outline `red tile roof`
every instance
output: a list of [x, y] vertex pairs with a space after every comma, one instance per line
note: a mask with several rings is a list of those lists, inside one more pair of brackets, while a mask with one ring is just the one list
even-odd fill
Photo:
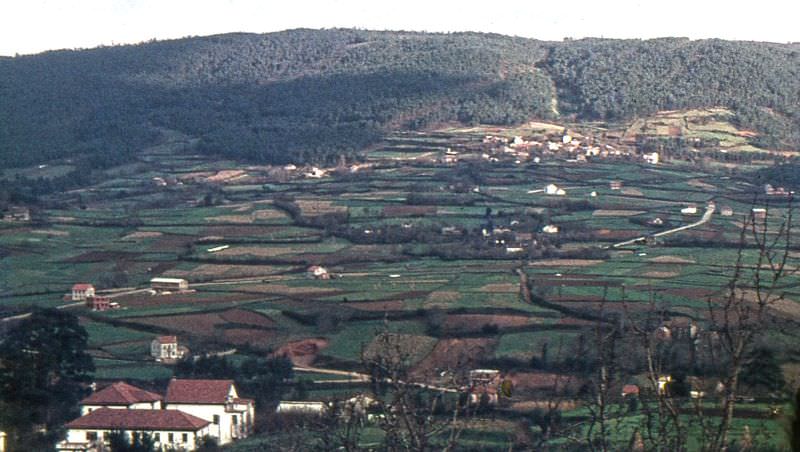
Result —
[[629, 385], [624, 385], [622, 389], [622, 394], [625, 395], [638, 395], [640, 391], [638, 386], [637, 385], [627, 384]]
[[83, 283], [77, 283], [73, 285], [72, 290], [84, 291], [88, 289], [93, 288], [93, 284]]
[[210, 422], [178, 410], [152, 410], [142, 409], [128, 410], [101, 408], [66, 424], [67, 429], [96, 429], [119, 430], [155, 430], [178, 431], [197, 431], [210, 424]]
[[177, 337], [175, 336], [160, 336], [155, 339], [160, 343], [162, 344], [173, 343], [177, 343]]
[[206, 380], [184, 379], [172, 379], [167, 390], [166, 401], [168, 403], [209, 404], [218, 404], [225, 403], [229, 394], [231, 386], [234, 384], [233, 380]]
[[141, 402], [153, 402], [163, 400], [162, 396], [136, 387], [123, 382], [116, 382], [109, 386], [88, 396], [80, 402], [83, 405], [129, 405]]

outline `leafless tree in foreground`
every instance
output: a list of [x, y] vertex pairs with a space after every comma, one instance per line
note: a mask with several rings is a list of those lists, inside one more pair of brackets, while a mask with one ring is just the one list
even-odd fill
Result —
[[375, 420], [384, 433], [384, 443], [381, 449], [389, 451], [426, 451], [434, 449], [451, 451], [455, 449], [469, 417], [475, 413], [475, 407], [470, 405], [468, 399], [459, 392], [464, 386], [463, 369], [443, 372], [439, 382], [435, 384], [415, 382], [411, 373], [414, 350], [402, 344], [402, 336], [383, 331], [378, 333], [370, 351], [362, 353], [364, 362], [370, 371], [375, 404]]

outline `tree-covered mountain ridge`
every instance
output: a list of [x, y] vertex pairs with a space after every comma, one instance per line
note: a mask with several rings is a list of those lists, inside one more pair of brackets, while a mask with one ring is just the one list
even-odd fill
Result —
[[800, 149], [800, 59], [798, 45], [675, 38], [648, 40], [587, 39], [550, 42], [494, 34], [460, 33], [380, 32], [348, 29], [298, 30], [264, 34], [229, 34], [82, 50], [53, 51], [35, 55], [0, 59], [0, 157], [10, 166], [22, 166], [62, 157], [80, 158], [90, 168], [128, 161], [140, 149], [158, 140], [157, 128], [172, 128], [200, 139], [200, 151], [250, 161], [267, 163], [336, 161], [342, 153], [350, 157], [391, 130], [427, 128], [451, 122], [507, 125], [534, 119], [622, 121], [664, 110], [723, 106], [735, 112], [737, 125], [760, 132], [759, 146], [776, 149]]

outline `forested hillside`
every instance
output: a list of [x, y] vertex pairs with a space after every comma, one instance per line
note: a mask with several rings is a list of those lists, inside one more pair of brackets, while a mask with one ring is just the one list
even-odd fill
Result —
[[0, 59], [0, 156], [7, 166], [24, 166], [67, 155], [83, 159], [84, 166], [99, 167], [128, 160], [134, 151], [156, 141], [159, 127], [175, 129], [200, 138], [201, 151], [257, 162], [332, 162], [341, 154], [350, 155], [380, 138], [388, 130], [426, 127], [445, 122], [512, 124], [531, 118], [552, 119], [560, 113], [575, 119], [619, 120], [664, 109], [722, 105], [733, 109], [742, 125], [762, 131], [761, 144], [775, 148], [800, 147], [800, 59], [796, 46], [757, 43], [668, 39], [648, 41], [583, 40], [554, 43], [478, 33], [440, 34], [346, 30], [296, 30], [267, 34], [233, 34], [76, 51], [57, 51], [31, 56]]

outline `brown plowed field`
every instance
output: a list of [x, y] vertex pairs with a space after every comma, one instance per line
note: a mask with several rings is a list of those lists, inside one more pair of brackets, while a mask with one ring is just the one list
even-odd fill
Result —
[[405, 302], [398, 300], [392, 300], [388, 301], [381, 301], [359, 302], [351, 302], [346, 304], [347, 307], [365, 311], [394, 311], [403, 310], [405, 307]]
[[260, 299], [264, 296], [257, 294], [222, 294], [211, 296], [200, 296], [196, 293], [177, 293], [166, 295], [153, 295], [141, 294], [127, 295], [116, 298], [115, 300], [125, 307], [147, 307], [172, 306], [182, 304], [213, 304], [231, 302], [237, 302]]
[[241, 345], [246, 344], [263, 349], [268, 348], [272, 342], [272, 340], [275, 336], [275, 332], [260, 329], [240, 328], [227, 328], [222, 331], [222, 339], [226, 342], [237, 345]]
[[262, 329], [267, 329], [275, 327], [275, 322], [267, 316], [242, 309], [232, 309], [224, 312], [179, 315], [144, 317], [136, 318], [132, 320], [137, 323], [158, 326], [173, 331], [202, 336], [211, 337], [219, 333], [220, 326], [233, 323], [253, 326]]

